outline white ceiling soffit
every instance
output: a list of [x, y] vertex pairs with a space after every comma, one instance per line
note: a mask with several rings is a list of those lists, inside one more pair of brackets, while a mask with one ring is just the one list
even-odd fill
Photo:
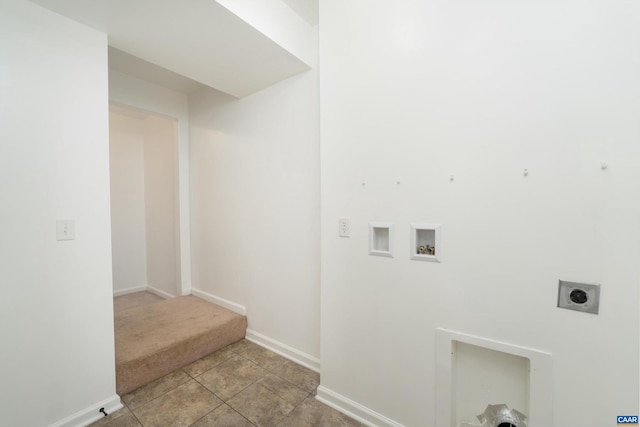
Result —
[[215, 0], [220, 4], [279, 45], [309, 65], [312, 63], [313, 41], [310, 24], [307, 22], [290, 7], [281, 0]]
[[178, 92], [189, 94], [205, 87], [205, 85], [156, 65], [136, 57], [113, 47], [109, 47], [109, 69], [133, 76]]
[[266, 19], [255, 16], [246, 6], [253, 0], [223, 0], [228, 7], [222, 6], [219, 2], [211, 0], [30, 0], [35, 3], [108, 34], [109, 44], [119, 50], [208, 86], [237, 97], [243, 97], [310, 68], [313, 49], [313, 28], [280, 0], [255, 0], [256, 4], [265, 2], [260, 8]]
[[285, 3], [310, 24], [314, 26], [318, 24], [319, 20], [318, 4], [318, 0], [281, 0]]

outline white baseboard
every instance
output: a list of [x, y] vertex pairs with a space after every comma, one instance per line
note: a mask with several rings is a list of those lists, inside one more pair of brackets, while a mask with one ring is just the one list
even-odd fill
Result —
[[129, 294], [138, 292], [147, 291], [155, 294], [163, 298], [167, 299], [175, 297], [175, 296], [152, 286], [146, 285], [114, 291], [113, 294], [114, 297], [121, 296]]
[[113, 292], [113, 296], [115, 297], [129, 294], [139, 292], [145, 291], [147, 290], [147, 286], [138, 286], [140, 287], [136, 287], [124, 289], [116, 291]]
[[176, 296], [166, 292], [148, 285], [147, 284], [146, 289], [146, 290], [159, 296], [166, 299], [174, 298]]
[[[246, 330], [246, 338], [251, 341], [287, 358], [316, 372], [320, 372], [320, 359], [282, 343], [250, 329]], [[192, 287], [191, 294], [195, 296], [228, 309], [241, 315], [246, 315], [246, 307], [241, 305], [198, 289]]]
[[316, 372], [320, 372], [320, 359], [291, 347], [287, 345], [256, 332], [250, 329], [246, 329], [246, 339], [268, 349]]
[[98, 411], [102, 408], [109, 414], [122, 408], [123, 406], [118, 395], [113, 395], [113, 396], [75, 413], [49, 426], [50, 427], [77, 427], [86, 426], [104, 417], [104, 415]]
[[404, 427], [403, 425], [392, 420], [364, 406], [341, 395], [320, 385], [317, 390], [316, 399], [325, 404], [337, 410], [362, 423], [371, 427], [377, 427], [381, 426], [388, 427]]
[[207, 301], [225, 308], [241, 315], [246, 316], [246, 307], [236, 303], [227, 300], [216, 296], [198, 289], [192, 288], [191, 290], [191, 294]]
[[[320, 359], [282, 343], [250, 329], [246, 329], [246, 339], [266, 348], [316, 372], [320, 372]], [[195, 296], [228, 309], [241, 315], [246, 315], [246, 307], [241, 305], [198, 289], [192, 287], [191, 294]]]

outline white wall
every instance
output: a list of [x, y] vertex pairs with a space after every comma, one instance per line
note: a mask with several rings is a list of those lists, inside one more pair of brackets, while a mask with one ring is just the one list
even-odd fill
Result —
[[113, 275], [113, 293], [147, 286], [147, 252], [145, 210], [145, 131], [143, 118], [112, 112], [109, 116], [111, 205]]
[[[322, 386], [407, 426], [434, 426], [435, 327], [441, 327], [552, 352], [554, 367], [554, 425], [595, 427], [611, 424], [616, 415], [638, 412], [638, 290], [640, 250], [640, 170], [637, 166], [640, 158], [640, 3], [620, 0], [542, 2], [538, 1], [348, 1], [328, 0], [320, 3], [322, 246], [322, 311], [321, 316]], [[600, 314], [596, 316], [556, 308], [558, 279], [602, 284]], [[409, 222], [442, 223], [442, 264], [409, 260]], [[396, 223], [396, 258], [368, 256], [367, 223], [374, 220]], [[352, 238], [338, 238], [337, 221], [339, 216], [351, 217]], [[602, 159], [609, 163], [605, 171], [599, 166]]]
[[[0, 191], [2, 195], [0, 255], [2, 294], [0, 301], [0, 340], [2, 344], [0, 400], [2, 404], [2, 424], [18, 426], [47, 426], [87, 411], [97, 416], [99, 407], [119, 404], [115, 391], [109, 198], [107, 52], [107, 36], [25, 1], [5, 0], [0, 3], [0, 117]], [[75, 241], [56, 241], [56, 223], [58, 219], [75, 220]]]
[[152, 113], [177, 120], [178, 133], [177, 156], [178, 180], [178, 203], [180, 208], [178, 213], [179, 231], [178, 249], [180, 258], [178, 276], [180, 280], [179, 286], [181, 295], [188, 295], [191, 291], [191, 264], [189, 178], [189, 112], [187, 94], [176, 92], [143, 80], [109, 69], [109, 98], [112, 103], [134, 108], [147, 113]]
[[176, 242], [178, 236], [177, 229], [178, 225], [176, 215], [178, 207], [176, 203], [177, 186], [175, 169], [176, 163], [176, 149], [177, 125], [175, 121], [159, 117], [149, 116], [144, 119], [144, 161], [146, 229], [147, 253], [147, 285], [164, 293], [172, 295], [176, 294], [176, 284], [178, 279], [177, 248]]
[[190, 95], [192, 214], [193, 288], [246, 307], [250, 330], [297, 350], [309, 365], [316, 365], [319, 352], [319, 150], [317, 90], [317, 72], [313, 70], [277, 84], [256, 94], [238, 100], [214, 91], [204, 91]]

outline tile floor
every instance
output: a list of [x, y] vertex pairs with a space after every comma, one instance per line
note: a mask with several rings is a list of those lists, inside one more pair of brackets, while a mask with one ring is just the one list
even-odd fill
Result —
[[302, 427], [321, 426], [335, 427], [364, 425], [321, 403], [314, 398], [319, 381], [318, 374], [247, 340], [242, 340], [121, 397], [125, 407], [90, 425], [97, 427], [188, 427], [241, 427], [264, 426]]

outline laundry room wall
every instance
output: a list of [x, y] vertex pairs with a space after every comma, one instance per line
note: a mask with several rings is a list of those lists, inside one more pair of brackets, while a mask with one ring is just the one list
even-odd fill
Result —
[[[408, 1], [320, 1], [321, 229], [321, 396], [383, 425], [433, 426], [435, 421], [436, 327], [548, 352], [553, 356], [553, 425], [600, 426], [613, 424], [616, 415], [638, 412], [638, 295], [640, 248], [640, 143], [640, 3], [620, 0], [566, 1]], [[556, 308], [559, 279], [601, 285], [600, 313], [596, 315]], [[410, 259], [410, 223], [440, 224], [442, 232], [439, 263]], [[373, 221], [394, 223], [393, 258], [369, 255], [369, 223]], [[338, 218], [350, 218], [351, 237], [338, 237]]]

